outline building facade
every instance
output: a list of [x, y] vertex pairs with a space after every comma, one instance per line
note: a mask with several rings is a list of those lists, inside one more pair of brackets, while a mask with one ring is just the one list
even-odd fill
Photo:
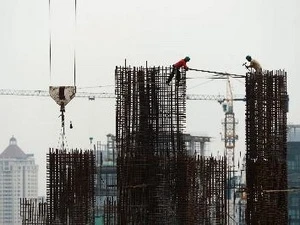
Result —
[[96, 181], [96, 188], [95, 192], [96, 196], [96, 214], [95, 223], [96, 225], [109, 224], [116, 224], [115, 222], [116, 218], [115, 217], [116, 209], [115, 205], [117, 201], [117, 156], [116, 147], [115, 136], [109, 133], [107, 136], [106, 144], [101, 144], [101, 142], [97, 142], [96, 159], [96, 168], [97, 172]]
[[38, 198], [38, 165], [36, 165], [33, 154], [25, 154], [21, 148], [17, 144], [16, 138], [12, 137], [9, 142], [9, 146], [0, 154], [0, 224], [11, 225], [17, 225], [21, 224], [20, 207], [20, 199], [25, 198]]
[[300, 225], [300, 190], [296, 190], [300, 188], [300, 125], [288, 125], [287, 148], [288, 171], [288, 187], [290, 191], [288, 193], [288, 207], [289, 225]]

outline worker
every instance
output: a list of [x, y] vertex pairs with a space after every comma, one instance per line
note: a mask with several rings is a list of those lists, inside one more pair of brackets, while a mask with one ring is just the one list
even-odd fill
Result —
[[167, 81], [166, 82], [169, 86], [170, 84], [170, 83], [176, 72], [176, 84], [178, 87], [181, 77], [180, 68], [184, 68], [187, 71], [189, 69], [186, 63], [190, 61], [190, 57], [187, 56], [183, 59], [182, 59], [176, 63], [174, 64], [173, 65], [172, 71], [169, 76]]
[[246, 65], [247, 70], [248, 68], [252, 68], [256, 71], [254, 72], [257, 72], [261, 73], [262, 72], [262, 68], [260, 64], [257, 60], [253, 59], [252, 58], [250, 55], [246, 56], [246, 60], [251, 63], [248, 65]]

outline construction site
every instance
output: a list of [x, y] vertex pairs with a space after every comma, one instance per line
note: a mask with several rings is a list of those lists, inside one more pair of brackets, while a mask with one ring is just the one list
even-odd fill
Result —
[[[285, 225], [290, 224], [288, 205], [288, 193], [300, 188], [290, 189], [288, 182], [287, 139], [287, 115], [289, 108], [289, 96], [287, 90], [287, 72], [283, 70], [256, 69], [245, 63], [246, 70], [245, 74], [238, 74], [208, 70], [188, 68], [186, 64], [178, 66], [176, 73], [174, 65], [129, 65], [125, 59], [124, 65], [115, 65], [114, 74], [108, 74], [114, 77], [114, 93], [80, 92], [77, 83], [77, 60], [74, 48], [72, 63], [73, 84], [68, 86], [50, 85], [48, 91], [40, 91], [0, 89], [0, 95], [41, 96], [52, 98], [59, 110], [59, 147], [48, 146], [46, 157], [46, 195], [45, 199], [20, 198], [20, 215], [23, 225]], [[95, 144], [90, 136], [90, 148], [70, 148], [67, 139], [66, 127], [74, 125], [66, 120], [68, 104], [77, 98], [87, 98], [92, 101], [98, 98], [113, 98], [114, 110], [109, 113], [115, 117], [114, 132], [107, 134], [106, 145], [99, 141]], [[215, 137], [208, 135], [193, 135], [187, 132], [187, 103], [191, 100], [211, 100], [218, 101], [222, 107], [224, 114], [221, 133], [222, 149], [205, 149]], [[209, 74], [211, 79], [226, 81], [226, 95], [192, 95], [187, 92], [187, 70]], [[234, 101], [241, 101], [244, 105], [244, 123], [245, 148], [237, 154], [235, 145], [239, 137], [236, 131], [237, 120], [233, 108]], [[50, 28], [49, 55], [50, 79], [54, 65], [53, 60], [61, 53], [53, 54], [55, 45]], [[231, 80], [239, 80], [243, 85], [242, 97], [238, 98], [232, 93]], [[77, 20], [77, 0], [72, 7], [75, 24]], [[51, 21], [51, 5], [49, 0], [49, 18]], [[177, 76], [172, 80], [171, 74]]]
[[76, 87], [50, 87], [50, 95], [60, 107], [61, 115], [61, 148], [48, 150], [47, 157], [47, 197], [44, 203], [26, 199], [21, 200], [20, 205], [23, 224], [107, 224], [183, 224], [223, 224], [288, 224], [287, 195], [287, 142], [286, 138], [288, 105], [287, 82], [287, 75], [285, 71], [264, 71], [260, 73], [249, 71], [243, 76], [236, 77], [231, 74], [215, 73], [219, 76], [236, 79], [245, 79], [245, 115], [246, 147], [244, 163], [245, 178], [245, 182], [237, 181], [239, 178], [234, 155], [236, 137], [232, 95], [222, 101], [226, 103], [224, 126], [224, 156], [203, 156], [204, 143], [210, 142], [210, 137], [200, 136], [192, 136], [186, 133], [186, 75], [185, 70], [181, 71], [182, 78], [179, 85], [166, 85], [166, 80], [173, 67], [138, 67], [125, 65], [115, 67], [115, 103], [116, 133], [107, 135], [107, 147], [102, 149], [100, 145], [88, 150], [67, 149], [64, 144], [65, 134], [64, 128], [65, 124], [64, 117], [65, 107], [76, 95]]

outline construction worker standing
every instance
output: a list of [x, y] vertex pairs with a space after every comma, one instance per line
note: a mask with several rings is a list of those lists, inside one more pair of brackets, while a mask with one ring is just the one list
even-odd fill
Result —
[[246, 55], [246, 60], [251, 63], [247, 66], [246, 64], [246, 68], [249, 69], [247, 68], [252, 68], [256, 71], [254, 72], [257, 72], [261, 73], [262, 72], [262, 68], [260, 64], [257, 60], [253, 59], [252, 58], [249, 54], [247, 57]]
[[173, 67], [172, 71], [169, 76], [167, 82], [166, 80], [166, 84], [170, 85], [170, 83], [176, 72], [176, 84], [178, 87], [181, 77], [180, 68], [184, 68], [186, 70], [190, 69], [188, 68], [186, 63], [190, 61], [190, 57], [188, 57], [188, 56], [183, 59], [181, 59], [181, 60], [174, 64], [173, 63]]

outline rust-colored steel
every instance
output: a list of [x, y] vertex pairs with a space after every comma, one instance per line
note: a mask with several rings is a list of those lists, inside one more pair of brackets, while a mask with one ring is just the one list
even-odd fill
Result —
[[64, 150], [50, 149], [47, 155], [47, 192], [48, 214], [48, 224], [68, 224], [77, 225], [94, 224], [94, 200], [95, 202], [94, 189], [95, 163], [95, 157], [93, 151], [88, 150], [84, 151], [80, 150], [71, 150], [69, 153]]
[[[117, 185], [118, 191], [117, 224], [199, 224], [201, 214], [195, 201], [201, 201], [205, 205], [200, 209], [208, 212], [203, 219], [209, 224], [210, 218], [215, 218], [215, 224], [224, 224], [224, 217], [226, 213], [224, 190], [226, 169], [211, 166], [209, 171], [196, 168], [201, 167], [206, 168], [205, 163], [197, 163], [198, 159], [194, 156], [189, 156], [186, 148], [183, 134], [185, 129], [186, 117], [186, 73], [182, 71], [182, 79], [179, 86], [165, 84], [172, 67], [128, 67], [116, 67], [115, 73], [116, 79], [116, 146], [118, 154], [117, 161]], [[205, 191], [201, 192], [197, 189], [199, 185], [205, 185]], [[214, 211], [205, 207], [214, 207]], [[222, 193], [216, 196], [217, 191]]]
[[286, 72], [282, 71], [266, 71], [262, 74], [249, 73], [246, 77], [246, 158], [247, 203], [246, 210], [246, 220], [247, 224], [262, 224], [267, 225], [275, 224], [282, 225], [287, 224], [288, 220], [287, 205], [287, 192], [281, 191], [287, 189], [287, 168], [286, 157], [287, 145], [286, 141], [287, 121], [287, 103], [288, 105]]
[[112, 197], [107, 197], [104, 202], [104, 221], [103, 219], [104, 224], [111, 225], [117, 224], [117, 201]]
[[29, 199], [24, 198], [20, 199], [20, 215], [22, 219], [22, 225], [46, 225], [50, 223], [47, 223], [48, 213], [48, 207], [47, 203], [43, 201], [39, 201], [38, 199]]
[[188, 175], [190, 178], [190, 188], [189, 195], [190, 193], [189, 204], [189, 224], [201, 224], [208, 225], [212, 224], [221, 225], [227, 224], [226, 220], [228, 212], [225, 193], [226, 193], [226, 180], [227, 168], [226, 159], [222, 158], [218, 159], [212, 157], [206, 158], [202, 156], [195, 158], [191, 157], [188, 162], [189, 171]]
[[[186, 164], [183, 163], [186, 157], [186, 152], [182, 139], [182, 135], [185, 124], [185, 79], [182, 80], [182, 86], [177, 87], [173, 83], [170, 87], [166, 83], [168, 75], [171, 71], [171, 68], [163, 68], [155, 67], [151, 68], [137, 67], [116, 67], [116, 95], [117, 101], [116, 114], [117, 120], [116, 139], [118, 156], [117, 163], [118, 203], [118, 224], [166, 224], [185, 223], [188, 219], [186, 205], [187, 191], [185, 191], [187, 179], [186, 174]], [[184, 79], [186, 73], [182, 73]]]

